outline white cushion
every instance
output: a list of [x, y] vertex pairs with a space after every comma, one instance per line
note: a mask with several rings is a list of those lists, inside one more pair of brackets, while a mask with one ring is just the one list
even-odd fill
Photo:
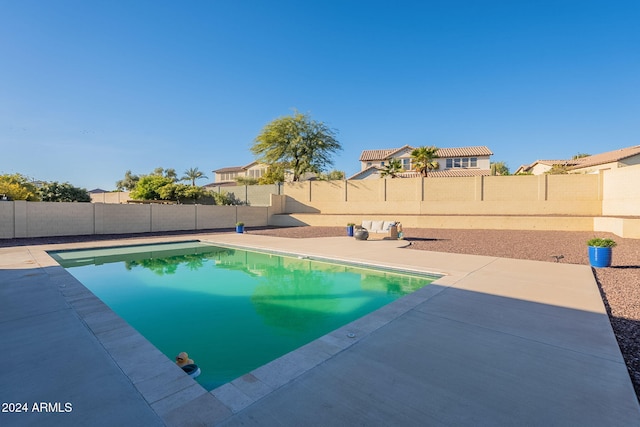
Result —
[[389, 231], [394, 224], [395, 226], [395, 221], [384, 221], [383, 228], [384, 231]]
[[363, 220], [361, 226], [362, 224], [362, 227], [368, 230], [372, 230], [372, 221]]
[[375, 233], [376, 232], [384, 231], [383, 225], [384, 221], [372, 221], [372, 229]]

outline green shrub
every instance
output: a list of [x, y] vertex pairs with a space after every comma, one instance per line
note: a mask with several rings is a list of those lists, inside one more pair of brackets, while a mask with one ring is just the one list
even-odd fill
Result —
[[589, 246], [598, 247], [614, 247], [618, 244], [613, 240], [608, 238], [594, 238], [587, 241], [587, 245]]

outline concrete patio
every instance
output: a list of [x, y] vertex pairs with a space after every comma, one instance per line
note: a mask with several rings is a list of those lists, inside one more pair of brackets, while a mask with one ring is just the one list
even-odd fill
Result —
[[[247, 234], [220, 233], [40, 246], [19, 246], [0, 249], [0, 364], [0, 402], [26, 404], [27, 412], [0, 413], [1, 425], [86, 425], [90, 426], [137, 425], [268, 425], [472, 426], [483, 425], [521, 425], [640, 426], [640, 407], [589, 266], [405, 250], [403, 241], [358, 241], [346, 237], [287, 239]], [[51, 259], [46, 250], [185, 240], [189, 239], [415, 271], [446, 274], [430, 285], [210, 392], [206, 391]]]

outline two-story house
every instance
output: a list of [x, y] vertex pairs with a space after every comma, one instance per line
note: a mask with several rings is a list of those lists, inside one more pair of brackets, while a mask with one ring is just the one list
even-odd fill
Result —
[[261, 177], [266, 173], [268, 166], [254, 161], [244, 166], [227, 167], [219, 169], [213, 171], [214, 175], [214, 182], [208, 186], [232, 186], [237, 184], [236, 179], [242, 177], [251, 178], [255, 178], [257, 179]]
[[[430, 177], [452, 177], [467, 176], [490, 175], [490, 156], [494, 154], [485, 146], [469, 146], [471, 147], [447, 148], [438, 148], [435, 160], [438, 164], [438, 168], [428, 173]], [[404, 171], [397, 176], [404, 177], [413, 177], [419, 175], [414, 171], [411, 153], [416, 147], [406, 145], [400, 148], [371, 150], [363, 150], [360, 157], [361, 170], [348, 179], [364, 179], [379, 178], [381, 171], [385, 169], [391, 159], [396, 159], [400, 161]]]

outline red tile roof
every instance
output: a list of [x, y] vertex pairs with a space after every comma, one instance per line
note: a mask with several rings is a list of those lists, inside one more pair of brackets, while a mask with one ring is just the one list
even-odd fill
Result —
[[238, 172], [244, 171], [245, 169], [246, 168], [239, 166], [235, 166], [237, 167], [227, 167], [216, 170], [215, 170], [212, 172], [219, 173]]
[[564, 165], [569, 167], [568, 170], [576, 170], [608, 163], [618, 162], [627, 158], [640, 154], [640, 145], [638, 145], [593, 155], [575, 159], [563, 160], [537, 160], [529, 165], [523, 165], [519, 167], [525, 171], [531, 170], [536, 164], [541, 164], [550, 166], [559, 165]]
[[567, 161], [570, 164], [575, 164], [569, 169], [579, 169], [608, 163], [617, 162], [636, 155], [640, 155], [640, 145], [629, 147], [616, 150]]
[[[491, 170], [481, 169], [457, 169], [450, 169], [431, 171], [428, 172], [428, 178], [435, 177], [458, 177], [481, 176], [491, 176]], [[408, 172], [399, 173], [397, 177], [408, 178], [420, 177], [422, 175], [420, 173], [413, 171]]]
[[[437, 152], [437, 157], [443, 158], [446, 157], [459, 157], [482, 156], [489, 156], [493, 154], [489, 148], [485, 146], [469, 146], [471, 147], [447, 148], [439, 148]], [[401, 148], [369, 150], [363, 150], [360, 157], [359, 161], [380, 161], [388, 159], [394, 154], [406, 148], [412, 150], [415, 148], [413, 147], [406, 145]]]

